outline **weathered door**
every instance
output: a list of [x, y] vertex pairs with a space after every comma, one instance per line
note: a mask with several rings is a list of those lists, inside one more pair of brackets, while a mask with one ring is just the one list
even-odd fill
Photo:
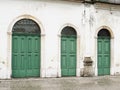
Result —
[[64, 76], [76, 76], [76, 36], [72, 35], [74, 36], [70, 35], [72, 36], [67, 35], [69, 36], [62, 36], [61, 39], [61, 75]]
[[[17, 29], [17, 30], [13, 32], [12, 39], [12, 77], [38, 77], [40, 76], [40, 36], [39, 34], [31, 33], [29, 31], [29, 33], [26, 31], [22, 33], [22, 32], [18, 30], [18, 29], [18, 25], [16, 29]], [[30, 31], [30, 27], [29, 29], [28, 26], [24, 29], [27, 29], [27, 27]], [[24, 20], [24, 24], [26, 23]], [[20, 28], [22, 28], [22, 26], [19, 27]]]
[[110, 75], [110, 38], [108, 37], [98, 37], [98, 73], [99, 77], [101, 75]]

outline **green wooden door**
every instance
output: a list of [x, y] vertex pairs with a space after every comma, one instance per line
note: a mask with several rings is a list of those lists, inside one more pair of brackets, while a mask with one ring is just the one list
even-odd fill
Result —
[[13, 35], [12, 38], [12, 77], [39, 77], [40, 75], [40, 36], [38, 35]]
[[61, 39], [61, 75], [64, 76], [76, 76], [76, 37], [72, 36], [62, 36]]
[[110, 38], [108, 37], [98, 37], [98, 73], [99, 77], [101, 75], [110, 75]]

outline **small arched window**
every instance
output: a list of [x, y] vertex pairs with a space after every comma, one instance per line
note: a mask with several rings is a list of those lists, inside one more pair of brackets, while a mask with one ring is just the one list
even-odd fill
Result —
[[62, 36], [76, 36], [77, 34], [75, 29], [71, 27], [68, 26], [64, 28], [63, 29], [61, 33]]
[[34, 21], [30, 19], [22, 19], [18, 21], [14, 24], [14, 25], [12, 30], [13, 34], [40, 34], [40, 32], [41, 34], [40, 29], [37, 23]]
[[102, 36], [107, 37], [111, 37], [110, 33], [107, 29], [103, 29], [98, 32], [98, 37], [104, 37]]

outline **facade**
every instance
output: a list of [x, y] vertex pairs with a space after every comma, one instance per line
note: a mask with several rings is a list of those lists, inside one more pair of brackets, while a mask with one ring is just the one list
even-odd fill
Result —
[[63, 77], [72, 76], [76, 77], [85, 76], [86, 66], [84, 61], [88, 58], [88, 64], [90, 59], [93, 63], [91, 65], [87, 64], [89, 69], [88, 68], [87, 73], [92, 73], [92, 76], [111, 75], [120, 75], [120, 58], [119, 56], [120, 52], [119, 48], [120, 44], [119, 39], [120, 41], [120, 10], [119, 1], [114, 3], [104, 3], [98, 2], [92, 3], [74, 0], [68, 1], [44, 1], [36, 0], [10, 0], [6, 1], [1, 1], [0, 6], [0, 12], [1, 10], [0, 19], [0, 60], [0, 79], [20, 78], [29, 77]]

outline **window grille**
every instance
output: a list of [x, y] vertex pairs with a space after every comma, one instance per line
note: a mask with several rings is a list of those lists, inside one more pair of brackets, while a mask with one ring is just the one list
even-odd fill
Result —
[[98, 36], [105, 36], [110, 37], [111, 36], [109, 31], [105, 29], [103, 29], [98, 32]]
[[74, 28], [70, 27], [66, 26], [68, 27], [63, 28], [62, 33], [61, 31], [61, 35], [65, 36], [69, 36], [72, 35], [76, 36], [76, 32]]
[[13, 30], [13, 33], [22, 34], [40, 34], [40, 29], [37, 23], [30, 19], [22, 19], [20, 20], [14, 24], [13, 28], [12, 32]]

